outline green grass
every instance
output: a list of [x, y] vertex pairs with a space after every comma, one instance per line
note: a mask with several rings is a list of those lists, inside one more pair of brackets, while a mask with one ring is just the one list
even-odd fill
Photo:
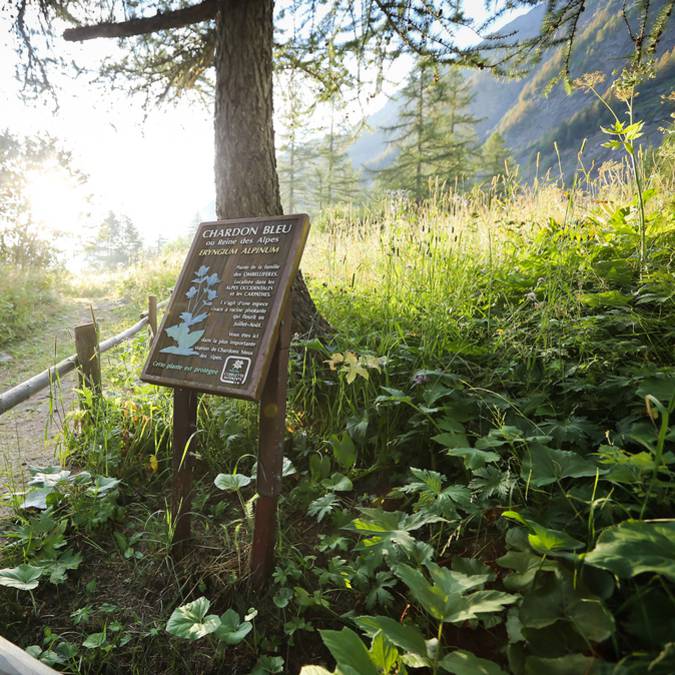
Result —
[[[245, 580], [255, 497], [253, 481], [220, 477], [220, 486], [242, 482], [242, 488], [224, 492], [213, 484], [218, 474], [252, 476], [257, 434], [256, 406], [217, 397], [202, 397], [194, 446], [199, 458], [194, 504], [195, 548], [180, 565], [170, 559], [171, 399], [169, 392], [136, 380], [148, 347], [146, 335], [124, 346], [105, 370], [106, 400], [69, 413], [60, 439], [63, 465], [90, 472], [80, 483], [64, 476], [47, 497], [51, 522], [15, 505], [14, 520], [5, 524], [1, 566], [12, 569], [23, 563], [44, 570], [32, 591], [0, 587], [0, 632], [22, 646], [33, 645], [66, 672], [298, 672], [304, 664], [340, 665], [343, 672], [403, 672], [417, 664], [433, 673], [672, 673], [673, 581], [672, 465], [675, 460], [675, 326], [674, 277], [675, 228], [671, 177], [658, 162], [647, 186], [647, 262], [641, 270], [636, 200], [622, 168], [607, 169], [599, 181], [521, 187], [512, 179], [466, 195], [438, 194], [425, 205], [385, 200], [357, 210], [325, 212], [315, 221], [303, 265], [314, 298], [336, 331], [328, 341], [295, 341], [291, 357], [286, 456], [292, 463], [283, 482], [275, 574], [264, 593], [252, 593]], [[178, 271], [180, 253], [151, 269], [132, 271], [121, 284], [129, 298], [164, 294]], [[168, 620], [177, 609], [202, 597], [211, 601], [203, 637], [192, 642]], [[72, 569], [53, 573], [68, 552]], [[122, 481], [108, 489], [100, 476]]]
[[40, 314], [51, 312], [51, 307], [57, 298], [55, 273], [43, 270], [31, 271], [19, 270], [0, 264], [0, 314], [3, 318], [0, 324], [0, 348], [30, 332], [34, 327], [40, 323]]

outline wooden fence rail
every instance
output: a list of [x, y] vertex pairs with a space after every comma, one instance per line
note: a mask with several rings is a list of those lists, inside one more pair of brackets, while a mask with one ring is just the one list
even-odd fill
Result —
[[[77, 354], [73, 354], [53, 366], [0, 394], [0, 415], [6, 412], [43, 389], [57, 382], [59, 378], [74, 370], [80, 366], [80, 360]], [[149, 297], [149, 310], [143, 313], [140, 320], [128, 329], [102, 342], [98, 346], [97, 353], [99, 354], [109, 350], [138, 333], [149, 322], [151, 326], [156, 331], [156, 309], [164, 306], [168, 303], [168, 299], [158, 304], [154, 295]]]

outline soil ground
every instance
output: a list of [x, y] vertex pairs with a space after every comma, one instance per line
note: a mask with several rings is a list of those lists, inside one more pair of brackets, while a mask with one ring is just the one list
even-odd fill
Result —
[[[125, 326], [124, 319], [130, 315], [130, 308], [122, 300], [107, 298], [64, 298], [33, 334], [20, 341], [3, 346], [0, 351], [12, 359], [0, 362], [0, 392], [7, 390], [49, 367], [74, 352], [74, 326], [91, 321], [93, 309], [102, 337], [108, 338]], [[73, 404], [77, 373], [68, 373], [52, 390], [47, 388], [0, 416], [0, 495], [11, 484], [20, 485], [25, 475], [24, 469], [29, 465], [47, 465], [55, 462], [55, 437], [58, 433], [63, 417]]]

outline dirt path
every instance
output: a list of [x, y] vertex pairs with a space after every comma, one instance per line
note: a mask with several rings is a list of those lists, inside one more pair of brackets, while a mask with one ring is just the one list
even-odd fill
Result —
[[[63, 417], [72, 407], [77, 376], [74, 372], [65, 376], [54, 390], [46, 389], [0, 416], [0, 492], [4, 491], [9, 484], [21, 484], [27, 465], [47, 465], [55, 462], [55, 436], [59, 431]], [[91, 320], [91, 306], [94, 311], [102, 336], [107, 338], [117, 332], [120, 321], [130, 312], [123, 301], [106, 298], [99, 298], [92, 300], [81, 298], [67, 298], [54, 314], [46, 320], [36, 333], [23, 341], [6, 346], [1, 351], [12, 359], [0, 363], [0, 392], [8, 389], [49, 367], [74, 352], [74, 326]]]

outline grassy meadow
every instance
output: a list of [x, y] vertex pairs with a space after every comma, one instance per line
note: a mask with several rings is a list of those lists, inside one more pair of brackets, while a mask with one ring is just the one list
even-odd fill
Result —
[[[117, 349], [104, 371], [105, 397], [97, 402], [88, 391], [64, 420], [54, 467], [40, 468], [11, 498], [12, 513], [0, 525], [0, 633], [64, 673], [342, 673], [351, 675], [422, 673], [550, 675], [672, 673], [675, 669], [675, 530], [671, 484], [675, 454], [675, 219], [671, 144], [647, 161], [643, 186], [644, 220], [630, 170], [619, 161], [579, 175], [571, 184], [548, 174], [527, 187], [511, 175], [459, 194], [440, 184], [426, 203], [391, 195], [358, 208], [335, 208], [316, 217], [302, 267], [312, 295], [335, 332], [323, 339], [295, 337], [291, 355], [289, 405], [276, 570], [265, 592], [252, 592], [246, 578], [255, 498], [256, 406], [203, 395], [192, 450], [198, 458], [193, 550], [178, 564], [170, 558], [171, 391], [137, 381], [149, 345], [145, 334]], [[175, 249], [116, 278], [120, 296], [140, 307], [149, 292], [167, 297], [185, 253]]]

